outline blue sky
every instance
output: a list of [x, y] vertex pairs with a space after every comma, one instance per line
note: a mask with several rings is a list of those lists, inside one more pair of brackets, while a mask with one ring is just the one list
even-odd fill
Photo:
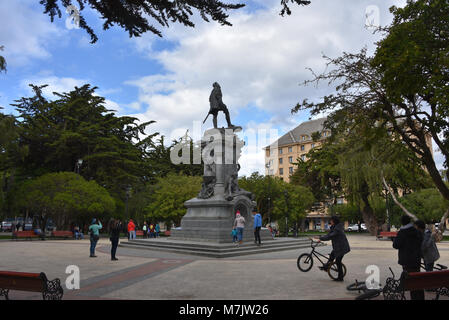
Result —
[[[372, 52], [377, 36], [365, 28], [365, 12], [371, 4], [379, 9], [379, 23], [386, 24], [392, 19], [387, 7], [406, 1], [380, 0], [363, 1], [331, 0], [313, 0], [312, 5], [305, 7], [294, 7], [292, 16], [280, 17], [280, 0], [259, 0], [247, 1], [247, 8], [229, 13], [233, 27], [222, 26], [213, 22], [207, 23], [195, 16], [196, 29], [174, 24], [163, 30], [163, 39], [149, 33], [139, 38], [129, 38], [125, 30], [115, 27], [103, 32], [101, 22], [92, 12], [86, 11], [86, 21], [92, 26], [99, 38], [97, 43], [91, 45], [89, 35], [82, 29], [70, 29], [66, 27], [67, 12], [52, 24], [36, 0], [5, 0], [0, 2], [0, 45], [4, 45], [8, 71], [0, 76], [0, 104], [6, 113], [15, 113], [10, 103], [21, 97], [30, 95], [29, 83], [51, 85], [45, 92], [51, 98], [51, 91], [68, 91], [86, 83], [97, 86], [99, 95], [106, 97], [108, 106], [120, 115], [134, 115], [142, 121], [154, 120], [158, 122], [149, 128], [150, 132], [157, 131], [172, 139], [184, 134], [186, 129], [193, 131], [194, 121], [202, 121], [209, 110], [208, 99], [212, 83], [216, 81], [221, 84], [224, 102], [230, 110], [233, 123], [254, 131], [277, 129], [280, 136], [310, 117], [306, 111], [292, 117], [290, 110], [295, 103], [305, 98], [316, 100], [333, 90], [327, 87], [299, 87], [301, 82], [312, 77], [306, 66], [317, 72], [324, 71], [324, 61], [320, 55], [339, 56], [343, 51], [354, 52], [365, 46]], [[262, 149], [268, 142], [260, 139], [256, 147], [243, 154], [241, 161], [243, 174], [265, 170]], [[210, 118], [202, 130], [212, 126]], [[219, 124], [224, 124], [224, 118], [220, 113]]]

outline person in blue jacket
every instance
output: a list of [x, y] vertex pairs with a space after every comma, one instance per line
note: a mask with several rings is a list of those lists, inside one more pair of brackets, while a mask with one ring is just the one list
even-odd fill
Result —
[[95, 252], [96, 245], [99, 239], [99, 230], [102, 229], [102, 225], [100, 221], [97, 222], [97, 219], [94, 218], [92, 221], [91, 225], [89, 226], [90, 240], [90, 257], [96, 257]]
[[260, 214], [255, 210], [253, 210], [254, 220], [254, 228], [255, 242], [259, 247], [261, 244], [260, 232], [262, 225], [262, 218]]

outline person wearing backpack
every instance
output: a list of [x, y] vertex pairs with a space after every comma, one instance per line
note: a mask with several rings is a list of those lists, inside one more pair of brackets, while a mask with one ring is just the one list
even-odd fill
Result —
[[240, 211], [237, 211], [235, 220], [234, 221], [234, 226], [237, 230], [238, 234], [238, 246], [242, 244], [243, 242], [243, 234], [245, 225], [245, 221], [244, 217], [241, 216]]
[[425, 223], [418, 219], [415, 223], [416, 228], [423, 234], [423, 238], [421, 246], [421, 251], [423, 262], [424, 260], [425, 270], [428, 272], [433, 271], [435, 261], [437, 261], [440, 257], [440, 255], [436, 243], [435, 234], [433, 234], [431, 230], [427, 229]]
[[119, 220], [112, 220], [110, 226], [110, 231], [111, 251], [111, 260], [113, 261], [117, 261], [116, 255], [116, 251], [119, 243], [119, 239], [120, 235], [121, 225]]
[[158, 222], [155, 227], [155, 236], [156, 238], [159, 237], [160, 227]]
[[149, 230], [150, 234], [150, 238], [154, 238], [155, 237], [154, 230], [155, 232], [154, 228], [154, 224], [152, 223], [150, 223]]
[[95, 217], [92, 221], [91, 225], [89, 226], [90, 242], [90, 257], [96, 257], [95, 252], [96, 245], [99, 239], [99, 230], [102, 229], [102, 225], [100, 221], [99, 220], [97, 224], [97, 221]]

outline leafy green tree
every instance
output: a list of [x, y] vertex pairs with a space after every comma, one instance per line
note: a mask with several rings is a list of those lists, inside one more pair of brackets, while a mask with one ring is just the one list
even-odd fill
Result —
[[[198, 12], [203, 20], [209, 22], [209, 18], [218, 22], [222, 25], [232, 25], [228, 20], [228, 16], [227, 11], [238, 9], [244, 7], [244, 4], [231, 4], [216, 0], [203, 0], [199, 1], [185, 0], [173, 1], [165, 0], [62, 0], [62, 5], [65, 9], [74, 4], [78, 4], [80, 9], [79, 26], [83, 29], [90, 35], [92, 43], [95, 43], [98, 39], [93, 30], [86, 22], [83, 15], [86, 5], [90, 6], [94, 10], [100, 15], [101, 19], [106, 21], [102, 24], [105, 31], [115, 24], [128, 31], [130, 37], [137, 37], [149, 31], [159, 36], [162, 36], [161, 32], [148, 20], [151, 18], [158, 24], [163, 27], [168, 27], [170, 22], [183, 24], [184, 26], [193, 27], [195, 26], [191, 18], [194, 11]], [[40, 0], [40, 2], [45, 8], [44, 14], [48, 14], [53, 22], [55, 16], [61, 17], [61, 8], [57, 0]], [[291, 11], [288, 4], [289, 2], [301, 5], [307, 5], [311, 1], [295, 0], [281, 0], [282, 9], [281, 15], [287, 14], [290, 15]]]
[[346, 203], [342, 204], [338, 204], [333, 207], [333, 210], [335, 214], [342, 218], [342, 220], [348, 221], [351, 222], [358, 222], [362, 220], [362, 218], [359, 204], [349, 203]]
[[286, 223], [281, 223], [286, 217], [289, 227], [293, 225], [297, 232], [299, 224], [304, 221], [307, 212], [315, 202], [315, 198], [310, 190], [304, 186], [294, 185], [281, 181], [281, 196], [274, 200], [273, 219], [279, 222], [280, 231], [285, 233], [285, 227]]
[[39, 218], [41, 228], [43, 231], [49, 218], [53, 220], [58, 228], [67, 228], [73, 221], [84, 222], [88, 221], [94, 216], [99, 218], [113, 213], [115, 209], [115, 202], [106, 189], [100, 186], [94, 181], [87, 181], [79, 175], [71, 172], [48, 173], [40, 177], [26, 181], [14, 192], [12, 201], [17, 209]]
[[[3, 71], [7, 72], [6, 71], [6, 64], [7, 66], [5, 58], [2, 56], [0, 56], [0, 74]], [[0, 46], [0, 51], [3, 51], [4, 50], [4, 46]]]
[[[128, 185], [141, 184], [147, 182], [152, 174], [150, 164], [144, 161], [146, 145], [152, 144], [152, 139], [157, 133], [145, 136], [145, 128], [154, 121], [137, 124], [138, 119], [131, 117], [118, 117], [110, 110], [105, 108], [105, 98], [95, 95], [96, 88], [87, 84], [67, 93], [54, 93], [59, 98], [55, 100], [47, 100], [42, 94], [42, 89], [47, 86], [33, 86], [34, 97], [17, 99], [14, 105], [20, 114], [21, 120], [18, 125], [20, 145], [29, 147], [28, 156], [18, 165], [22, 177], [35, 177], [49, 172], [70, 171], [76, 171], [88, 180], [94, 180], [107, 189], [116, 198], [125, 199], [125, 191]], [[79, 159], [83, 160], [82, 165], [77, 164]]]
[[248, 177], [245, 176], [239, 179], [239, 186], [244, 189], [253, 193], [257, 204], [257, 210], [262, 216], [265, 221], [271, 222], [273, 219], [274, 200], [282, 196], [282, 182], [279, 178], [270, 176], [266, 176], [260, 175], [257, 171]]
[[[270, 222], [277, 220], [284, 221], [286, 213], [291, 223], [297, 225], [305, 216], [306, 211], [311, 207], [315, 199], [309, 188], [301, 186], [290, 184], [276, 177], [268, 176], [263, 176], [256, 172], [248, 177], [243, 177], [239, 179], [239, 185], [240, 187], [253, 193], [257, 204], [257, 209], [261, 214], [265, 221]], [[287, 201], [285, 197], [285, 192], [287, 192]]]
[[[416, 215], [418, 219], [422, 220], [428, 224], [440, 221], [441, 217], [447, 209], [449, 205], [449, 201], [445, 200], [438, 191], [437, 189], [433, 188], [424, 189], [402, 196], [399, 200], [405, 207]], [[403, 214], [396, 204], [394, 210], [397, 220]]]
[[189, 176], [180, 174], [170, 173], [167, 176], [158, 178], [151, 196], [151, 202], [145, 209], [146, 213], [145, 218], [154, 221], [165, 221], [168, 227], [173, 223], [178, 226], [186, 212], [186, 207], [184, 206], [184, 202], [193, 198], [196, 197], [201, 189], [202, 178], [198, 176]]
[[304, 161], [300, 158], [296, 164], [297, 168], [290, 177], [290, 183], [303, 186], [310, 188], [317, 201], [324, 202], [330, 199], [334, 203], [336, 203], [336, 199], [342, 195], [342, 190], [340, 173], [338, 169], [338, 154], [340, 153], [338, 144], [327, 142], [324, 147], [317, 147], [310, 150], [307, 155], [308, 160]]
[[[336, 93], [326, 96], [320, 103], [309, 103], [306, 99], [291, 111], [296, 112], [303, 109], [310, 109], [312, 114], [317, 114], [331, 112], [331, 116], [340, 113], [337, 122], [344, 123], [346, 129], [364, 125], [367, 119], [376, 120], [375, 126], [384, 128], [401, 141], [414, 154], [430, 175], [434, 185], [446, 200], [449, 200], [449, 189], [437, 168], [429, 142], [433, 139], [445, 158], [445, 166], [449, 165], [448, 96], [447, 83], [449, 82], [448, 53], [449, 30], [447, 15], [449, 3], [444, 0], [419, 0], [410, 2], [402, 9], [393, 7], [389, 10], [395, 15], [392, 24], [385, 29], [385, 38], [379, 42], [375, 55], [370, 57], [365, 49], [356, 54], [345, 53], [340, 57], [333, 59], [327, 57], [329, 70], [304, 83], [325, 81], [331, 84], [336, 84]], [[448, 209], [441, 219], [442, 223], [449, 213]], [[441, 223], [441, 232], [445, 226]]]

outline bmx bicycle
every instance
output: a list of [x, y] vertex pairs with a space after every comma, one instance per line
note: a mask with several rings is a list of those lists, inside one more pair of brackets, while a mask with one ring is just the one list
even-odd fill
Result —
[[[316, 248], [320, 242], [315, 241], [311, 238], [309, 238], [311, 241], [311, 245], [312, 251], [309, 253], [304, 253], [299, 256], [297, 260], [297, 266], [302, 272], [306, 272], [310, 271], [313, 266], [314, 260], [314, 256], [322, 265], [319, 270], [326, 271], [331, 279], [338, 279], [338, 269], [334, 260], [330, 265], [326, 266], [329, 256], [321, 254], [321, 253], [316, 251]], [[345, 276], [347, 271], [346, 266], [342, 263], [343, 272], [343, 276]], [[326, 262], [322, 262], [324, 261], [320, 259], [326, 259]]]
[[383, 292], [383, 288], [375, 289], [370, 289], [366, 286], [365, 282], [358, 282], [356, 279], [355, 282], [347, 286], [347, 290], [350, 291], [358, 291], [358, 293], [363, 292], [363, 293], [359, 295], [354, 299], [357, 300], [368, 300], [377, 297]]

